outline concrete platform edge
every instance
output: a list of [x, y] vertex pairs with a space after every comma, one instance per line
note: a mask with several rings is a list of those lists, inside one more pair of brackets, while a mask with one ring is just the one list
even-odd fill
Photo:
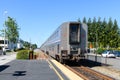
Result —
[[51, 60], [51, 62], [53, 62], [65, 75], [71, 80], [84, 80], [82, 78], [77, 75], [73, 72], [68, 69], [64, 66], [55, 60]]

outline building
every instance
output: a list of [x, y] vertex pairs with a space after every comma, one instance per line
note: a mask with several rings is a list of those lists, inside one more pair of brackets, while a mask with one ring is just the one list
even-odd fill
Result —
[[17, 49], [23, 48], [23, 45], [22, 40], [19, 40], [17, 44]]
[[4, 43], [4, 37], [1, 37], [0, 35], [0, 47], [4, 48], [3, 47], [5, 46], [5, 48], [9, 48], [11, 50], [17, 48], [18, 49], [23, 47], [23, 45], [19, 40], [18, 43], [15, 44], [9, 41], [8, 40], [6, 37], [5, 41], [5, 45]]

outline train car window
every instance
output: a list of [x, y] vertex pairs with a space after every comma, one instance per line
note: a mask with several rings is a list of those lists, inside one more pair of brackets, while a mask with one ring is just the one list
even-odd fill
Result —
[[70, 32], [69, 30], [70, 34], [70, 43], [78, 43], [79, 42], [79, 38], [80, 34], [79, 36], [80, 31], [79, 33], [80, 29], [79, 31], [79, 25], [77, 24], [71, 24], [70, 27]]

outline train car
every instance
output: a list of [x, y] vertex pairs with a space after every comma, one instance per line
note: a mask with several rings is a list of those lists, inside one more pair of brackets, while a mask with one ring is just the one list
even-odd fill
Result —
[[57, 28], [57, 30], [55, 30], [55, 32], [47, 39], [45, 43], [44, 42], [40, 48], [41, 50], [45, 52], [51, 56], [55, 58], [61, 62], [65, 61], [66, 60], [79, 60], [85, 57], [84, 56], [84, 55], [87, 49], [87, 43], [88, 39], [87, 38], [88, 28], [86, 24], [77, 22], [66, 22], [64, 23]]

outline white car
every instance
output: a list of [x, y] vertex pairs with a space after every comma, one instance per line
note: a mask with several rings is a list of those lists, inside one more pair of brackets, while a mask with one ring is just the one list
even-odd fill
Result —
[[102, 54], [103, 57], [108, 57], [115, 58], [115, 53], [114, 55], [113, 51], [104, 51]]
[[3, 51], [7, 52], [5, 51], [10, 51], [10, 49], [8, 48], [3, 48]]

